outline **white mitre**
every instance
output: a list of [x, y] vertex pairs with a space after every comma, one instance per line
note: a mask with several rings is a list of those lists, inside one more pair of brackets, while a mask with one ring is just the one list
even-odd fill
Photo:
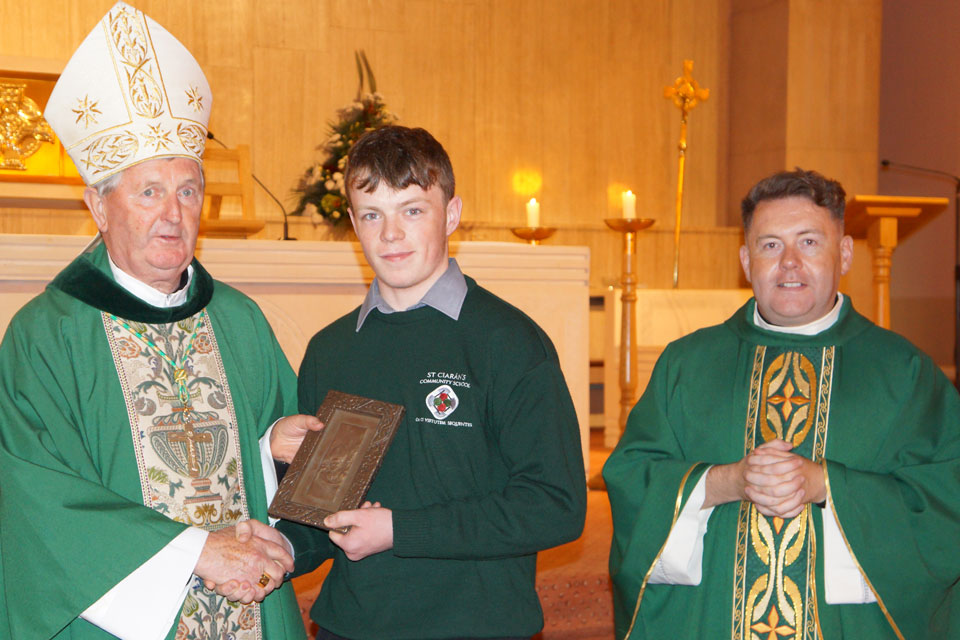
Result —
[[140, 11], [119, 1], [97, 24], [68, 62], [47, 103], [44, 115], [89, 186], [134, 165], [158, 157], [189, 157], [201, 162], [213, 96], [201, 68], [187, 49], [163, 27]]

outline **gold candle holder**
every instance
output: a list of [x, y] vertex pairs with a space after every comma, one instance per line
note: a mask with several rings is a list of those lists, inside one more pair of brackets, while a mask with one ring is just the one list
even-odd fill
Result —
[[556, 232], [557, 228], [547, 227], [520, 227], [510, 229], [514, 235], [532, 245], [539, 245], [541, 241], [550, 237]]
[[621, 395], [619, 421], [620, 433], [624, 431], [628, 415], [636, 401], [637, 381], [638, 374], [636, 357], [637, 329], [635, 319], [636, 291], [636, 236], [637, 232], [652, 226], [656, 220], [647, 218], [606, 218], [605, 222], [612, 230], [622, 233], [624, 237], [621, 282], [621, 313], [620, 367], [619, 376]]

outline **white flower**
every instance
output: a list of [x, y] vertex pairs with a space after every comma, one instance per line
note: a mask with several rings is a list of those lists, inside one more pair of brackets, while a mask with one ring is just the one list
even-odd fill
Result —
[[314, 216], [319, 214], [319, 213], [316, 207], [313, 203], [307, 203], [304, 208], [303, 213], [307, 216], [312, 218]]
[[331, 191], [335, 189], [336, 185], [336, 183], [332, 180], [327, 180], [324, 184], [325, 188], [329, 191]]
[[338, 160], [338, 166], [342, 171], [345, 167], [347, 162], [347, 156], [345, 155]]
[[336, 172], [332, 174], [332, 179], [336, 181], [342, 181], [344, 175], [340, 172]]
[[335, 219], [339, 219], [339, 218], [341, 215], [342, 214], [338, 211], [336, 210], [331, 213], [331, 217]]

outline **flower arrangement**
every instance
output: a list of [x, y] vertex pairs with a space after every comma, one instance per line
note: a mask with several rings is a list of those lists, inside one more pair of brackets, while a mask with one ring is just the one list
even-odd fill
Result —
[[[352, 104], [337, 111], [337, 120], [329, 124], [329, 139], [316, 148], [323, 152], [323, 158], [305, 171], [295, 191], [300, 195], [300, 200], [292, 215], [320, 216], [336, 228], [348, 219], [348, 206], [344, 181], [348, 153], [353, 145], [365, 132], [395, 123], [398, 117], [388, 110], [382, 97], [377, 91], [374, 77], [364, 53], [360, 51], [355, 54], [360, 82], [356, 98]], [[370, 91], [364, 93], [364, 70], [367, 78]]]

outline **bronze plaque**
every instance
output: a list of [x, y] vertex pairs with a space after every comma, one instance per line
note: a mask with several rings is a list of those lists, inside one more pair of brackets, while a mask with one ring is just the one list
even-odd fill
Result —
[[316, 415], [325, 425], [323, 430], [307, 434], [283, 479], [268, 511], [269, 515], [324, 529], [323, 521], [326, 516], [341, 510], [358, 508], [362, 503], [405, 412], [405, 407], [337, 391], [329, 391]]

